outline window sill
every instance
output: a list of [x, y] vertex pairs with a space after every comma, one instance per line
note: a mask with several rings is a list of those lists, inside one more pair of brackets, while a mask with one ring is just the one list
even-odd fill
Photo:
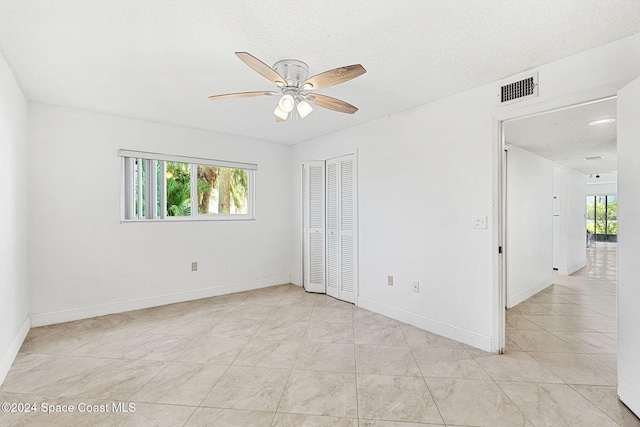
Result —
[[175, 223], [184, 222], [200, 222], [205, 221], [205, 222], [228, 221], [255, 221], [255, 217], [248, 216], [224, 215], [208, 216], [207, 214], [195, 217], [175, 217], [152, 219], [121, 219], [119, 223], [158, 223], [177, 222]]

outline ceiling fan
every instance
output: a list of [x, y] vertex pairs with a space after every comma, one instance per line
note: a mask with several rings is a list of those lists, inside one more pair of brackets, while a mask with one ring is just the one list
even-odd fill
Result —
[[[358, 77], [366, 72], [362, 65], [356, 64], [337, 68], [309, 77], [307, 64], [299, 60], [287, 59], [276, 62], [272, 68], [247, 52], [235, 52], [236, 56], [255, 71], [278, 86], [282, 95], [274, 111], [277, 123], [286, 121], [295, 108], [299, 116], [304, 119], [313, 109], [308, 102], [335, 111], [350, 114], [356, 113], [358, 108], [344, 101], [328, 96], [310, 92], [310, 91], [336, 85]], [[213, 100], [232, 98], [251, 97], [267, 95], [277, 95], [278, 91], [252, 91], [209, 96]]]

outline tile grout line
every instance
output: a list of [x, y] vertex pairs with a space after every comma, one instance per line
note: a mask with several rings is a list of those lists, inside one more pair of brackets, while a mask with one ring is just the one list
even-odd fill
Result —
[[352, 309], [352, 332], [353, 338], [354, 360], [354, 377], [355, 381], [356, 403], [356, 418], [358, 426], [360, 426], [361, 418], [360, 414], [359, 391], [359, 380], [357, 358], [357, 346], [355, 334], [355, 321], [353, 313], [353, 307]]
[[577, 390], [574, 386], [578, 384], [567, 384], [567, 385], [592, 406], [598, 410], [598, 411], [611, 420], [616, 424], [619, 424], [612, 418], [593, 402]]
[[443, 424], [447, 424], [441, 410], [438, 405], [431, 389], [428, 383], [420, 365], [417, 361], [413, 352], [413, 348], [410, 346], [406, 336], [405, 331], [401, 327], [399, 328], [408, 347], [412, 358], [417, 367], [421, 377], [424, 383], [438, 413]]
[[275, 410], [271, 422], [272, 427], [279, 412], [283, 397], [286, 391], [289, 384], [294, 367], [302, 348], [302, 343], [309, 327], [310, 321], [313, 311], [317, 305], [317, 301], [315, 301], [308, 319], [307, 320], [307, 325], [303, 334], [300, 340], [297, 351], [290, 368], [287, 378], [284, 383], [284, 386], [280, 394], [279, 400]]

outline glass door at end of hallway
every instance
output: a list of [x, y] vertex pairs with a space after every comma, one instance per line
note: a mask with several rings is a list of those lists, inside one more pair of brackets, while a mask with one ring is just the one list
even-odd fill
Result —
[[586, 215], [587, 247], [593, 246], [597, 242], [617, 242], [617, 237], [618, 225], [617, 218], [618, 206], [617, 195], [591, 195], [586, 197]]

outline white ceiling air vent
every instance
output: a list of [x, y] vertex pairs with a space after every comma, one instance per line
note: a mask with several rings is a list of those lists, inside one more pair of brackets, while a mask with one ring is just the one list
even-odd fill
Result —
[[507, 83], [501, 86], [499, 95], [500, 99], [500, 106], [505, 105], [525, 100], [530, 98], [534, 98], [538, 96], [538, 74], [537, 72], [517, 81]]

